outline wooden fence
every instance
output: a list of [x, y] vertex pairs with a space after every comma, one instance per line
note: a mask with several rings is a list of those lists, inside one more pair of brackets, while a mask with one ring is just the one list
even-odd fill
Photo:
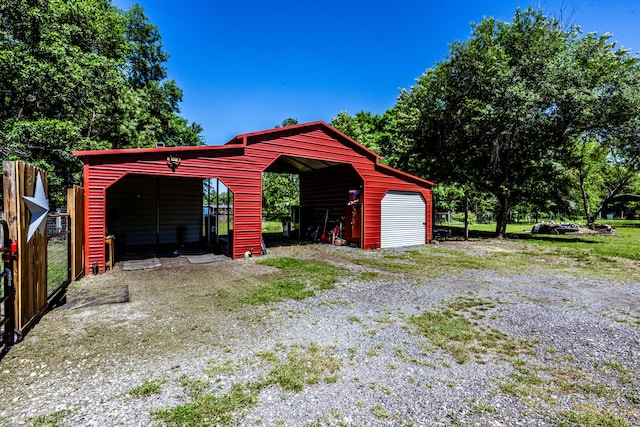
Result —
[[[20, 161], [14, 162], [3, 162], [4, 215], [8, 225], [11, 238], [17, 245], [17, 256], [13, 262], [13, 277], [15, 293], [14, 308], [14, 328], [20, 333], [28, 329], [37, 318], [47, 307], [47, 250], [46, 217], [48, 212], [47, 189], [47, 177], [44, 171]], [[44, 228], [40, 226], [43, 220], [45, 224]]]
[[[12, 274], [12, 296], [13, 300], [12, 323], [15, 333], [14, 343], [33, 325], [49, 306], [63, 295], [69, 282], [81, 278], [84, 274], [84, 190], [77, 186], [68, 190], [68, 213], [49, 214], [47, 183], [46, 173], [42, 170], [20, 161], [12, 162], [4, 161], [2, 165], [2, 183], [4, 215], [13, 249], [18, 248], [11, 255], [10, 259]], [[0, 293], [0, 297], [5, 297], [4, 293]]]
[[71, 276], [72, 280], [78, 280], [83, 276], [85, 271], [84, 258], [84, 188], [75, 185], [73, 188], [68, 189], [67, 196], [68, 212], [70, 216], [71, 244]]

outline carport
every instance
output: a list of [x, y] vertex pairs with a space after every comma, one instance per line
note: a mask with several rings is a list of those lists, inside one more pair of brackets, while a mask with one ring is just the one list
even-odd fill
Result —
[[257, 256], [262, 253], [262, 173], [266, 171], [300, 174], [300, 230], [306, 230], [332, 218], [344, 218], [347, 240], [353, 246], [369, 249], [429, 243], [432, 231], [432, 182], [399, 171], [382, 164], [375, 153], [323, 122], [314, 122], [239, 135], [223, 146], [168, 147], [90, 151], [80, 151], [73, 153], [84, 162], [85, 212], [85, 260], [87, 266], [96, 265], [101, 273], [105, 268], [105, 236], [119, 233], [126, 245], [174, 243], [180, 238], [186, 243], [203, 239], [202, 221], [203, 183], [212, 179], [225, 187], [233, 206], [227, 206], [226, 235], [224, 239], [216, 237], [216, 243], [232, 258], [242, 258], [247, 251]]

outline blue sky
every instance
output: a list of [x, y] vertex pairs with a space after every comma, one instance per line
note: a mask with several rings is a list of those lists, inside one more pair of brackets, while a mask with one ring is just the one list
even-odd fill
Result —
[[[372, 0], [368, 1], [328, 0], [313, 2], [298, 1], [218, 0], [138, 0], [152, 23], [159, 27], [165, 50], [169, 53], [168, 74], [184, 92], [181, 113], [185, 118], [203, 125], [206, 143], [212, 145], [223, 144], [238, 134], [273, 128], [287, 118], [296, 118], [300, 123], [319, 120], [329, 121], [343, 110], [352, 115], [359, 111], [381, 114], [395, 104], [399, 88], [409, 88], [424, 71], [446, 58], [451, 41], [468, 39], [471, 29], [470, 23], [491, 16], [508, 22], [518, 7], [524, 9], [531, 4], [556, 18], [562, 12], [567, 22], [580, 25], [584, 32], [611, 33], [618, 45], [629, 49], [636, 55], [640, 50], [640, 3], [636, 0], [542, 0], [535, 2], [513, 0], [452, 0], [439, 2], [428, 0]], [[125, 10], [137, 2], [128, 0], [112, 0], [115, 6]]]

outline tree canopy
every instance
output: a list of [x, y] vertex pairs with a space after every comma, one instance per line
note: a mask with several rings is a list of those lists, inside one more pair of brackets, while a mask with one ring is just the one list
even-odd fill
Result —
[[530, 8], [524, 11], [517, 10], [511, 23], [489, 18], [473, 26], [469, 40], [452, 42], [448, 58], [427, 71], [417, 79], [417, 85], [401, 92], [394, 110], [397, 127], [389, 158], [392, 165], [436, 181], [459, 183], [496, 196], [498, 203], [496, 234], [504, 235], [510, 210], [519, 201], [563, 196], [570, 189], [559, 184], [571, 182], [567, 178], [580, 164], [577, 148], [587, 140], [607, 147], [608, 156], [623, 159], [627, 168], [631, 167], [638, 149], [638, 60], [608, 41], [609, 36], [582, 35], [579, 27], [563, 28], [559, 21], [546, 17], [541, 11]]
[[163, 50], [159, 31], [146, 17], [142, 7], [136, 4], [126, 11], [119, 10], [107, 0], [0, 0], [0, 101], [2, 105], [0, 112], [0, 154], [3, 160], [24, 160], [48, 170], [50, 194], [54, 205], [63, 204], [66, 187], [80, 182], [81, 164], [71, 154], [73, 150], [139, 147], [151, 147], [162, 141], [166, 146], [202, 144], [201, 127], [178, 116], [182, 92], [173, 81], [168, 80], [165, 66], [168, 56]]
[[389, 111], [381, 115], [375, 115], [368, 112], [360, 111], [351, 117], [347, 112], [343, 111], [331, 120], [331, 125], [353, 139], [357, 141], [376, 153], [380, 155], [385, 155], [389, 147], [395, 128], [395, 122], [393, 114]]
[[[300, 204], [300, 187], [298, 174], [286, 173], [264, 172], [262, 178], [262, 208], [264, 217], [272, 220], [285, 218], [291, 215], [291, 206], [296, 206]], [[274, 127], [278, 128], [291, 126], [299, 124], [297, 118], [285, 118], [280, 124]]]

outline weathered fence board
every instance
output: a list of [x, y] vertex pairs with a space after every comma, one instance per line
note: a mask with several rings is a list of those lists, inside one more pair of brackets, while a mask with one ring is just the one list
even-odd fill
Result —
[[41, 231], [38, 225], [40, 220], [46, 221], [46, 213], [44, 207], [38, 211], [29, 208], [24, 197], [39, 199], [38, 195], [47, 198], [47, 178], [44, 171], [20, 161], [14, 162], [3, 162], [3, 181], [5, 218], [8, 224], [10, 235], [17, 244], [18, 250], [17, 258], [14, 262], [15, 312], [15, 327], [19, 332], [29, 328], [31, 323], [47, 306], [47, 235]]
[[71, 276], [72, 280], [78, 280], [83, 276], [85, 271], [84, 258], [84, 188], [75, 185], [73, 188], [68, 189], [67, 196], [68, 211], [71, 222], [70, 226], [71, 232]]

